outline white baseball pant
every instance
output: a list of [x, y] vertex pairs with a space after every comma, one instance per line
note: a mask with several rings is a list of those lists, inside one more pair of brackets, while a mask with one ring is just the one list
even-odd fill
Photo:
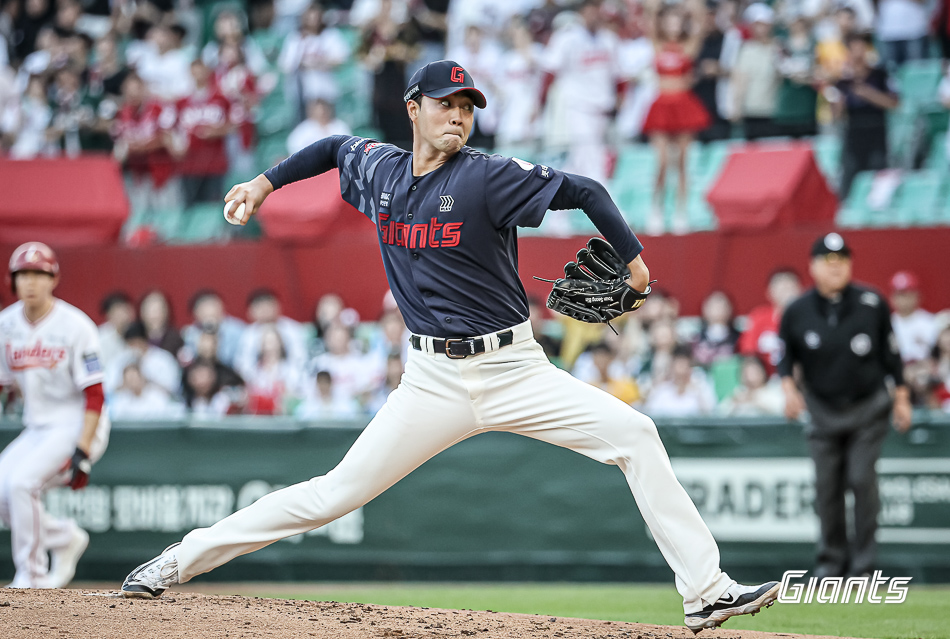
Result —
[[74, 428], [26, 428], [0, 455], [0, 518], [11, 530], [12, 555], [16, 572], [11, 587], [36, 588], [48, 587], [45, 581], [49, 566], [47, 550], [69, 544], [76, 524], [70, 520], [54, 518], [45, 511], [42, 502], [42, 495], [48, 488], [62, 484], [65, 476], [60, 471], [75, 449], [77, 436]]
[[[182, 583], [240, 556], [282, 539], [320, 527], [366, 504], [436, 454], [469, 437], [488, 431], [512, 432], [565, 447], [622, 470], [644, 520], [674, 573], [687, 615], [718, 599], [734, 581], [720, 570], [718, 546], [689, 497], [676, 478], [653, 421], [612, 396], [577, 379], [549, 363], [526, 322], [514, 327], [513, 345], [459, 361], [431, 352], [431, 338], [422, 338], [426, 351], [410, 350], [406, 370], [400, 384], [338, 465], [325, 475], [274, 492], [206, 529], [197, 529], [186, 535], [177, 551], [179, 578]], [[483, 336], [496, 346], [496, 336]]]

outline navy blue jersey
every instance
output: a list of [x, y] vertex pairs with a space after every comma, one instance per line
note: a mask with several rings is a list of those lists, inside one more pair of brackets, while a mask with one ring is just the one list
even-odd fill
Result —
[[276, 188], [338, 167], [342, 197], [375, 223], [384, 265], [392, 292], [410, 330], [417, 334], [441, 337], [466, 337], [490, 333], [521, 323], [528, 318], [527, 298], [518, 273], [517, 226], [538, 227], [548, 208], [582, 208], [629, 263], [643, 249], [602, 186], [592, 180], [520, 160], [481, 153], [465, 146], [437, 169], [418, 178], [412, 174], [412, 154], [395, 146], [357, 137], [332, 136], [307, 147], [264, 174]]
[[482, 335], [512, 326], [528, 319], [527, 297], [517, 271], [517, 226], [538, 227], [563, 177], [552, 168], [481, 153], [465, 147], [437, 169], [418, 178], [412, 175], [412, 154], [394, 146], [354, 137], [340, 147], [337, 157], [343, 198], [374, 222], [390, 287], [411, 332], [440, 337]]

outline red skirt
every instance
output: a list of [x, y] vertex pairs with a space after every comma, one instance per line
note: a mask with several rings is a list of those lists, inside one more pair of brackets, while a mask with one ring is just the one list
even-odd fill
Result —
[[704, 106], [692, 91], [661, 93], [652, 104], [643, 125], [643, 132], [647, 134], [657, 132], [675, 134], [699, 132], [709, 127], [711, 123], [710, 117]]

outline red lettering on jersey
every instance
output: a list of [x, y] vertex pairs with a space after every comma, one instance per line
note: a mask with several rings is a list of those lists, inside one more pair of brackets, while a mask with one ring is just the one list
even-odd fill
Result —
[[435, 234], [442, 228], [442, 224], [437, 223], [437, 218], [433, 217], [430, 221], [429, 225], [429, 229], [428, 242], [430, 247], [439, 247], [439, 241], [435, 238]]
[[451, 74], [450, 78], [452, 82], [457, 83], [464, 83], [464, 69], [460, 67], [452, 67]]
[[409, 224], [401, 223], [395, 223], [396, 228], [395, 235], [395, 245], [406, 247], [408, 240]]
[[460, 241], [460, 232], [459, 230], [463, 223], [461, 222], [445, 223], [442, 233], [443, 238], [439, 246], [442, 248], [459, 246]]
[[59, 347], [43, 347], [41, 340], [31, 347], [22, 347], [14, 350], [9, 343], [5, 345], [7, 364], [11, 371], [20, 371], [35, 368], [45, 368], [52, 369], [56, 367], [59, 362], [66, 360], [67, 352], [65, 348]]
[[410, 233], [409, 248], [413, 249], [418, 248], [426, 248], [426, 239], [428, 228], [428, 224], [416, 224], [412, 226]]

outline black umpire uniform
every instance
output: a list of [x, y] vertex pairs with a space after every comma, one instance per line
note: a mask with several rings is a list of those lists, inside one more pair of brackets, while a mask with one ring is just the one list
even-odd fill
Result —
[[[875, 465], [888, 429], [893, 401], [886, 382], [889, 377], [904, 392], [901, 360], [891, 325], [890, 310], [885, 299], [873, 289], [850, 283], [850, 249], [836, 232], [817, 239], [812, 248], [812, 273], [817, 285], [787, 307], [781, 320], [780, 333], [785, 352], [778, 366], [788, 402], [795, 399], [793, 376], [796, 364], [801, 370], [800, 382], [811, 421], [806, 431], [816, 471], [816, 511], [820, 519], [816, 577], [860, 576], [873, 570], [876, 554], [875, 536], [879, 503]], [[818, 262], [843, 261], [832, 288], [819, 286]], [[854, 539], [848, 540], [844, 494], [849, 488], [854, 494]]]

